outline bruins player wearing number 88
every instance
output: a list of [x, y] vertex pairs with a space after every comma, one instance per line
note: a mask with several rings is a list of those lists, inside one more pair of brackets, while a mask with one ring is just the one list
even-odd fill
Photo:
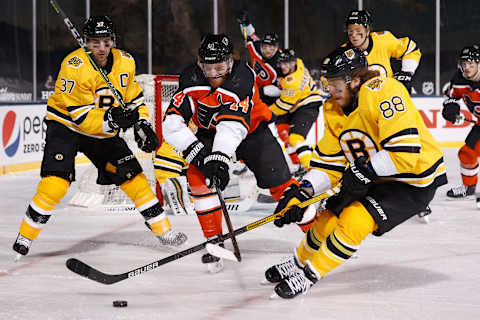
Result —
[[[365, 58], [358, 49], [342, 47], [332, 52], [324, 61], [323, 67], [331, 97], [324, 105], [325, 134], [316, 147], [311, 162], [311, 169], [304, 177], [301, 187], [310, 196], [320, 194], [342, 181], [341, 192], [327, 200], [326, 209], [318, 214], [312, 226], [290, 260], [290, 273], [281, 272], [286, 266], [273, 267], [267, 270], [266, 277], [279, 283], [275, 288], [276, 293], [283, 298], [291, 298], [307, 290], [320, 278], [349, 259], [356, 251], [365, 237], [370, 234], [380, 236], [425, 209], [433, 198], [437, 188], [447, 182], [443, 154], [430, 134], [404, 86], [395, 79], [378, 76], [378, 71], [367, 70]], [[292, 210], [294, 214], [298, 215], [298, 210]]]

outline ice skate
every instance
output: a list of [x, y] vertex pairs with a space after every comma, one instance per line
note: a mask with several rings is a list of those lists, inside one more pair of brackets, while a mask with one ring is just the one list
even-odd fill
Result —
[[282, 262], [273, 266], [269, 268], [265, 271], [265, 278], [262, 284], [271, 284], [277, 283], [295, 274], [296, 273], [301, 272], [303, 267], [300, 262], [298, 262], [296, 256], [291, 256]]
[[29, 238], [24, 237], [19, 233], [13, 245], [13, 250], [18, 253], [17, 254], [14, 260], [16, 262], [22, 258], [24, 256], [28, 254], [30, 246], [31, 246], [32, 240], [28, 239]]
[[431, 208], [428, 205], [425, 210], [418, 213], [417, 216], [417, 220], [423, 223], [427, 224], [431, 221], [429, 221], [429, 216], [432, 212]]
[[[217, 273], [223, 270], [224, 266], [224, 264], [223, 259], [212, 255], [209, 253], [207, 253], [203, 255], [201, 259], [202, 263], [207, 265], [207, 269], [209, 273]], [[219, 243], [220, 248], [221, 247], [225, 247], [223, 243]]]
[[171, 229], [162, 235], [158, 236], [157, 237], [161, 244], [167, 246], [179, 246], [183, 244], [188, 240], [187, 235], [181, 232], [175, 231]]
[[291, 299], [302, 293], [306, 294], [313, 284], [317, 282], [320, 277], [313, 271], [311, 266], [307, 264], [303, 269], [287, 278], [284, 279], [274, 287], [274, 294], [272, 294], [271, 298], [276, 298], [277, 296], [286, 299]]
[[462, 200], [466, 200], [473, 199], [473, 195], [475, 194], [476, 186], [469, 186], [461, 185], [457, 187], [454, 187], [451, 189], [447, 191], [447, 199], [454, 200], [460, 199]]

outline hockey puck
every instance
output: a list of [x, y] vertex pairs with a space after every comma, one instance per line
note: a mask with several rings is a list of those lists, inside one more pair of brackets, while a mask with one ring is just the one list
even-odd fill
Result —
[[123, 300], [115, 300], [117, 301], [113, 301], [113, 306], [116, 307], [127, 307], [127, 301]]

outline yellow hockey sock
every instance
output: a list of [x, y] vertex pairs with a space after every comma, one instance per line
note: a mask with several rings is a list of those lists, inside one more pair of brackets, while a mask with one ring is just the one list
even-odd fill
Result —
[[359, 202], [355, 202], [343, 210], [341, 214], [336, 227], [328, 236], [311, 260], [311, 264], [318, 273], [323, 276], [335, 268], [342, 264], [356, 252], [364, 238], [374, 231], [377, 227], [376, 223], [366, 209]]
[[338, 219], [335, 215], [328, 210], [324, 210], [316, 216], [313, 224], [306, 234], [304, 239], [300, 244], [297, 249], [297, 255], [300, 261], [305, 264], [307, 260], [312, 260], [314, 254], [319, 250], [321, 245], [326, 239], [329, 234], [334, 230], [337, 225]]
[[32, 200], [22, 221], [19, 232], [23, 236], [31, 240], [35, 240], [42, 229], [50, 217], [54, 208], [61, 200], [67, 192], [70, 184], [70, 182], [62, 178], [54, 176], [48, 176], [43, 178], [42, 178], [37, 187], [37, 191]]

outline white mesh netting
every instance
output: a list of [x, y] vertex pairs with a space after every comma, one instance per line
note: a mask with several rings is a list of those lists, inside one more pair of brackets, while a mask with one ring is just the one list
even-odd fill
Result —
[[[92, 207], [103, 206], [105, 210], [110, 212], [121, 211], [130, 211], [135, 209], [134, 204], [118, 186], [113, 185], [101, 186], [96, 184], [97, 174], [97, 169], [90, 163], [87, 169], [77, 180], [78, 186], [78, 190], [69, 202], [70, 205], [85, 207]], [[161, 121], [163, 113], [166, 109], [171, 98], [178, 87], [178, 77], [174, 76], [160, 76], [145, 74], [136, 76], [136, 78], [142, 88], [145, 98], [145, 103], [149, 109], [150, 121], [161, 140]], [[126, 132], [121, 134], [139, 161], [149, 182], [154, 192], [157, 193], [156, 180], [153, 168], [153, 163], [154, 153], [145, 153], [138, 148], [134, 139], [133, 128], [129, 128]], [[161, 115], [156, 111], [162, 110]], [[158, 91], [159, 97], [155, 96]]]

